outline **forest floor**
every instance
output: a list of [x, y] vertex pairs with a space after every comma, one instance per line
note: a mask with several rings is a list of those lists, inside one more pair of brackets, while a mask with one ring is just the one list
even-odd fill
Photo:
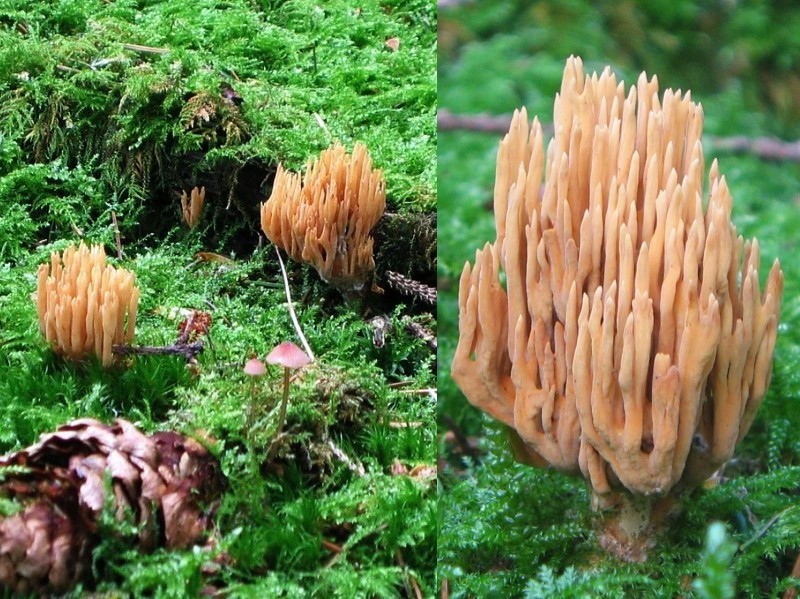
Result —
[[[435, 309], [417, 296], [400, 294], [387, 279], [387, 270], [435, 286], [436, 8], [428, 1], [384, 1], [361, 6], [349, 1], [226, 2], [109, 2], [5, 3], [0, 7], [0, 396], [0, 453], [20, 450], [71, 419], [90, 417], [106, 422], [125, 417], [146, 432], [173, 430], [202, 439], [219, 461], [226, 481], [215, 515], [209, 548], [145, 553], [107, 537], [94, 550], [95, 576], [74, 591], [74, 595], [186, 597], [204, 591], [251, 597], [402, 597], [434, 594], [437, 523], [435, 416]], [[356, 140], [365, 143], [386, 181], [388, 211], [375, 230], [375, 286], [363, 297], [346, 299], [307, 265], [288, 261], [288, 281], [296, 313], [317, 361], [293, 375], [284, 433], [274, 447], [284, 373], [273, 366], [256, 382], [242, 372], [248, 358], [261, 358], [283, 340], [300, 343], [287, 310], [287, 297], [274, 249], [259, 230], [258, 207], [269, 195], [278, 162], [295, 172], [337, 140], [351, 151]], [[78, 240], [103, 245], [113, 265], [132, 271], [141, 290], [135, 345], [166, 346], [176, 343], [180, 325], [193, 310], [209, 314], [212, 321], [196, 366], [177, 356], [135, 356], [104, 370], [94, 359], [75, 364], [56, 356], [40, 334], [34, 300], [37, 266]], [[193, 231], [181, 219], [180, 193], [206, 188], [205, 210]], [[374, 317], [383, 317], [384, 340], [376, 341]]]

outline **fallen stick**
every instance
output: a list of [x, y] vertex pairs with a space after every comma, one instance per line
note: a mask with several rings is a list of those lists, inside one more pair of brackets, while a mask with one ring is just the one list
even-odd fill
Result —
[[147, 46], [138, 44], [128, 43], [123, 43], [122, 46], [125, 49], [137, 52], [155, 54], [165, 54], [170, 52], [170, 48], [166, 48]]
[[428, 286], [394, 271], [386, 271], [385, 275], [390, 287], [405, 295], [410, 295], [416, 297], [429, 304], [435, 305], [437, 300], [437, 292], [436, 288]]
[[121, 236], [117, 218], [116, 212], [112, 210], [111, 215], [115, 237], [115, 241], [117, 253], [117, 258], [122, 261], [123, 258], [123, 253], [121, 240]]
[[168, 346], [143, 346], [121, 345], [115, 345], [111, 348], [114, 354], [123, 356], [132, 355], [180, 355], [188, 362], [192, 362], [197, 359], [195, 357], [204, 351], [204, 345], [200, 340], [192, 343], [178, 343]]
[[[800, 162], [800, 141], [784, 141], [774, 138], [763, 137], [751, 138], [744, 136], [720, 137], [708, 136], [711, 151], [739, 154], [751, 154], [763, 159], [774, 160]], [[439, 131], [454, 131], [459, 130], [495, 134], [504, 134], [508, 132], [511, 120], [511, 116], [496, 116], [483, 113], [470, 115], [456, 114], [445, 109], [437, 111], [437, 127]], [[553, 134], [553, 126], [549, 124], [542, 124], [543, 133], [550, 138]]]
[[350, 470], [362, 477], [366, 476], [366, 472], [362, 464], [357, 461], [352, 459], [329, 438], [327, 444], [334, 456], [344, 463]]
[[[415, 599], [423, 599], [423, 595], [418, 583], [415, 577], [411, 572], [407, 572], [408, 579], [414, 592]], [[399, 547], [396, 552], [398, 565], [403, 569], [407, 571], [407, 567]]]
[[411, 334], [425, 342], [429, 348], [435, 351], [437, 350], [438, 344], [436, 335], [429, 329], [409, 319], [404, 319], [404, 326]]

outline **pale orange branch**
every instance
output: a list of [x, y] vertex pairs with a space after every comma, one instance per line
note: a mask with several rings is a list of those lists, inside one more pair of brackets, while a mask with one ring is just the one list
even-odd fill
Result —
[[191, 195], [189, 198], [184, 190], [181, 195], [181, 203], [183, 219], [190, 229], [196, 228], [199, 223], [204, 205], [205, 197], [205, 187], [200, 188], [194, 187], [191, 191]]

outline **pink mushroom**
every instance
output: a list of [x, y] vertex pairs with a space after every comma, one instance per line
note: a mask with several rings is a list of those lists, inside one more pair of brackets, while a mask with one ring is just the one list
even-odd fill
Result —
[[276, 430], [275, 440], [279, 439], [284, 423], [288, 401], [290, 378], [290, 370], [303, 367], [312, 361], [310, 357], [300, 348], [292, 342], [283, 342], [276, 346], [266, 357], [266, 361], [271, 364], [277, 364], [284, 367], [283, 390], [283, 396], [279, 414], [278, 426]]
[[263, 362], [252, 356], [246, 363], [243, 369], [244, 374], [248, 375], [251, 379], [250, 392], [250, 406], [246, 418], [246, 430], [250, 429], [254, 416], [257, 410], [256, 393], [256, 378], [263, 376], [266, 372], [266, 367]]
[[266, 358], [266, 361], [271, 364], [277, 364], [283, 366], [287, 369], [292, 369], [299, 368], [306, 365], [311, 361], [308, 355], [300, 348], [292, 342], [282, 342], [273, 349]]
[[263, 376], [266, 372], [265, 364], [256, 358], [250, 358], [245, 365], [243, 371], [246, 374], [253, 377]]

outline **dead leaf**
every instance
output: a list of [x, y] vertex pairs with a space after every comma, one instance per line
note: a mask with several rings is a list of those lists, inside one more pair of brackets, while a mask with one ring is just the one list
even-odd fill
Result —
[[436, 466], [424, 464], [420, 464], [411, 469], [408, 476], [419, 481], [425, 481], [437, 478], [437, 470]]
[[198, 252], [193, 256], [196, 260], [208, 262], [214, 262], [226, 264], [234, 264], [235, 261], [223, 255], [211, 252]]

